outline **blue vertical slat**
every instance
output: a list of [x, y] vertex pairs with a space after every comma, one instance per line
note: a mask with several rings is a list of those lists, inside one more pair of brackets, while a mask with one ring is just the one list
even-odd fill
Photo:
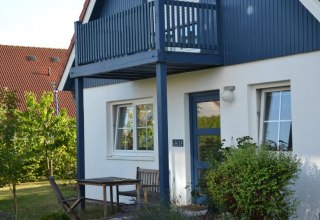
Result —
[[138, 27], [138, 51], [141, 51], [142, 49], [142, 34], [143, 30], [142, 29], [142, 24], [141, 26], [142, 22], [141, 15], [142, 14], [141, 7], [136, 7], [137, 9], [137, 17], [138, 23], [137, 21]]
[[186, 6], [185, 2], [182, 2], [182, 27], [183, 27], [182, 30], [182, 46], [183, 48], [187, 47], [186, 42], [186, 11], [185, 13]]
[[124, 36], [123, 37], [122, 28], [122, 15], [120, 11], [118, 14], [117, 12], [118, 18], [117, 24], [118, 23], [117, 27], [118, 31], [117, 30], [118, 36], [118, 56], [121, 56], [122, 54], [122, 49], [123, 43], [122, 43], [123, 41], [122, 40]]
[[78, 66], [81, 62], [82, 61], [78, 58], [82, 57], [78, 55], [80, 54], [79, 52], [79, 46], [82, 44], [78, 44], [79, 40], [80, 39], [81, 39], [80, 33], [79, 32], [81, 23], [82, 22], [78, 21], [74, 23], [75, 37], [74, 35], [75, 47], [75, 65]]
[[[303, 33], [303, 52], [307, 52], [308, 50], [308, 33], [309, 32], [305, 31]], [[302, 11], [303, 23], [303, 28], [309, 27], [308, 26], [308, 17], [306, 16], [307, 12], [308, 11], [304, 10]]]
[[145, 3], [146, 11], [146, 34], [147, 48], [152, 48], [151, 39], [151, 28], [150, 13], [150, 5], [149, 3]]
[[107, 42], [106, 33], [107, 29], [106, 29], [104, 24], [106, 23], [106, 19], [104, 18], [102, 19], [101, 20], [100, 26], [101, 30], [101, 39], [103, 55], [103, 59], [106, 59], [107, 57], [106, 52], [107, 48], [106, 44]]
[[172, 42], [172, 46], [174, 46], [176, 44], [177, 40], [176, 35], [177, 37], [177, 25], [176, 12], [175, 14], [176, 10], [175, 2], [173, 0], [171, 2], [173, 3], [171, 5], [172, 9], [172, 36], [173, 34], [172, 39], [173, 37]]
[[85, 55], [86, 55], [85, 58], [85, 62], [87, 63], [89, 61], [90, 53], [89, 54], [90, 48], [90, 44], [89, 40], [90, 42], [89, 28], [88, 24], [85, 24], [85, 29], [86, 31], [85, 38], [86, 36], [85, 40], [86, 38], [85, 43], [85, 52], [86, 50]]
[[133, 51], [137, 51], [138, 47], [137, 42], [137, 20], [136, 16], [137, 18], [136, 8], [133, 8], [133, 20], [132, 18], [133, 22]]
[[107, 57], [110, 57], [111, 55], [111, 36], [110, 21], [110, 17], [106, 17], [105, 20], [106, 18], [106, 23], [105, 27], [107, 31], [107, 41], [106, 39], [107, 43]]
[[88, 62], [91, 62], [89, 61], [93, 60], [94, 47], [93, 46], [94, 43], [92, 35], [92, 27], [93, 23], [89, 22], [91, 23], [88, 23], [89, 31], [89, 49], [90, 47], [89, 54], [89, 58]]
[[115, 14], [114, 19], [114, 26], [115, 46], [114, 50], [115, 54], [113, 55], [118, 56], [119, 54], [119, 18], [118, 20], [119, 14], [117, 14], [119, 13]]
[[94, 60], [94, 45], [93, 32], [92, 34], [93, 27], [92, 29], [93, 24], [91, 21], [89, 24], [88, 22], [89, 32], [89, 43], [90, 47], [88, 48], [90, 48], [89, 53], [90, 54], [88, 62], [91, 62], [89, 61]]
[[100, 19], [95, 22], [96, 29], [95, 31], [96, 35], [95, 39], [96, 37], [96, 59], [99, 60], [100, 60], [102, 55], [101, 50], [101, 44], [100, 46], [101, 40], [100, 42], [101, 36], [100, 36], [101, 34], [99, 26], [99, 23]]
[[181, 47], [182, 39], [181, 32], [182, 34], [182, 16], [181, 5], [180, 3], [182, 2], [177, 2], [177, 14], [178, 20], [177, 18], [178, 28], [178, 46]]
[[93, 24], [93, 31], [92, 29], [93, 35], [94, 51], [94, 60], [98, 60], [99, 58], [99, 53], [98, 38], [97, 40], [98, 36], [97, 21], [94, 21]]
[[82, 40], [81, 35], [81, 25], [80, 27], [79, 22], [75, 22], [74, 25], [75, 34], [74, 38], [75, 44], [75, 58], [76, 62], [78, 65], [81, 64], [81, 38]]
[[198, 4], [196, 8], [198, 25], [197, 27], [198, 31], [198, 48], [201, 48], [203, 43], [203, 39], [202, 41], [204, 33], [203, 32], [203, 25], [201, 17], [202, 17], [201, 14], [202, 12], [199, 5]]
[[299, 4], [298, 9], [298, 33], [299, 51], [303, 51], [304, 47], [303, 49], [303, 27], [302, 29], [303, 25], [303, 8], [302, 8], [303, 6]]
[[127, 22], [129, 29], [128, 31], [129, 35], [128, 35], [129, 37], [128, 41], [129, 53], [132, 53], [133, 51], [133, 46], [132, 48], [133, 42], [132, 44], [133, 40], [133, 34], [132, 19], [132, 10], [130, 10], [132, 9], [128, 10], [127, 18]]
[[[307, 50], [305, 51], [309, 51], [312, 50], [312, 43], [313, 43], [312, 39], [312, 35], [313, 35], [312, 31], [306, 31], [307, 33], [307, 37], [308, 35], [306, 43], [307, 45]], [[306, 16], [307, 24], [306, 29], [308, 30], [312, 30], [312, 21], [315, 19], [311, 16], [308, 15], [311, 15], [307, 12], [306, 11]], [[320, 5], [320, 2], [318, 2], [319, 3]]]
[[187, 32], [187, 40], [188, 44], [187, 47], [190, 48], [191, 48], [191, 39], [192, 37], [191, 32], [192, 34], [191, 18], [190, 13], [191, 13], [190, 9], [193, 7], [190, 7], [190, 4], [187, 4], [186, 11], [187, 9], [187, 28], [186, 26]]
[[143, 26], [142, 30], [143, 28], [143, 40], [142, 38], [143, 46], [143, 50], [144, 50], [148, 49], [147, 44], [148, 43], [147, 40], [147, 34], [148, 30], [147, 25], [146, 8], [146, 4], [143, 4], [142, 7], [143, 14], [142, 16]]
[[138, 23], [138, 31], [139, 29], [138, 37], [139, 47], [138, 51], [141, 51], [142, 49], [142, 31], [143, 33], [142, 24], [142, 20], [141, 13], [142, 15], [141, 7], [137, 7]]
[[114, 15], [112, 15], [111, 18], [111, 30], [112, 36], [111, 43], [112, 41], [111, 48], [111, 55], [112, 57], [116, 56], [115, 52], [116, 48], [116, 42], [115, 38], [117, 37], [115, 31], [116, 31], [115, 28], [115, 20], [116, 16]]
[[129, 28], [128, 33], [129, 33], [128, 36], [129, 39], [127, 40], [129, 41], [128, 45], [128, 49], [129, 53], [132, 53], [133, 49], [132, 51], [132, 40], [133, 42], [132, 29], [133, 29], [132, 26], [132, 18], [131, 20], [132, 14], [132, 10], [130, 10], [132, 9], [128, 10], [127, 15], [127, 23]]
[[170, 23], [169, 25], [170, 19], [170, 10], [169, 5], [167, 0], [164, 1], [165, 5], [165, 35], [166, 33], [165, 38], [165, 45], [168, 46], [169, 46], [170, 40]]

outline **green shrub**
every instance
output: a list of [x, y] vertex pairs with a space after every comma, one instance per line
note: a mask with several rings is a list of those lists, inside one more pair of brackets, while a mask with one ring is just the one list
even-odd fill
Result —
[[208, 170], [206, 174], [207, 192], [209, 197], [218, 207], [221, 212], [227, 212], [232, 213], [236, 218], [253, 219], [261, 219], [265, 218], [282, 219], [287, 219], [295, 214], [297, 206], [297, 200], [293, 197], [294, 192], [290, 187], [297, 178], [300, 171], [300, 163], [298, 159], [287, 152], [281, 152], [269, 151], [266, 146], [257, 148], [247, 137], [239, 140], [237, 148], [230, 148], [226, 154], [226, 159], [217, 168]]

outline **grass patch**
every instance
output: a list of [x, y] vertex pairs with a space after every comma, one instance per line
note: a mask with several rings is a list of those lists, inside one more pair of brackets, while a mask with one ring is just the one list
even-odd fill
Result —
[[[63, 209], [57, 200], [48, 182], [37, 182], [33, 183], [25, 183], [17, 185], [18, 205], [18, 219], [29, 220], [36, 220], [50, 213], [63, 213]], [[0, 188], [0, 210], [9, 213], [13, 213], [13, 205], [12, 192], [9, 187]], [[90, 203], [86, 202], [86, 209], [81, 215], [85, 218], [98, 218], [103, 216], [103, 209], [101, 204], [94, 203]], [[75, 196], [77, 192], [75, 184], [67, 184], [66, 182], [58, 181], [59, 186], [62, 192], [65, 197]]]

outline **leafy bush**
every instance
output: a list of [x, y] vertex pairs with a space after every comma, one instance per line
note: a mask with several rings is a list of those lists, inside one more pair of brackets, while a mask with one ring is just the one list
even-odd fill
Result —
[[248, 219], [263, 219], [264, 217], [278, 219], [287, 219], [295, 213], [297, 206], [297, 201], [293, 196], [294, 192], [290, 187], [297, 178], [300, 170], [300, 163], [298, 159], [287, 152], [279, 152], [271, 151], [265, 146], [257, 148], [255, 144], [251, 143], [249, 138], [247, 137], [239, 139], [237, 148], [231, 148], [227, 151], [225, 160], [216, 168], [208, 170], [206, 175], [207, 191], [209, 197], [219, 208], [221, 212], [227, 212], [231, 213], [236, 217]]

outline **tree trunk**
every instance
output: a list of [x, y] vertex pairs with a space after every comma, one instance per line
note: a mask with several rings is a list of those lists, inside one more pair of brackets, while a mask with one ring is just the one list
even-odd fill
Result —
[[[50, 162], [50, 173], [52, 177], [54, 175], [53, 170], [53, 159], [51, 159]], [[53, 157], [52, 156], [52, 158], [53, 158]]]
[[46, 151], [46, 155], [47, 169], [47, 176], [48, 178], [51, 174], [50, 167], [50, 162], [48, 154], [48, 152], [46, 149], [45, 153]]
[[18, 218], [18, 209], [17, 198], [16, 187], [16, 183], [13, 183], [13, 191], [14, 205], [14, 211], [15, 219], [17, 220]]

